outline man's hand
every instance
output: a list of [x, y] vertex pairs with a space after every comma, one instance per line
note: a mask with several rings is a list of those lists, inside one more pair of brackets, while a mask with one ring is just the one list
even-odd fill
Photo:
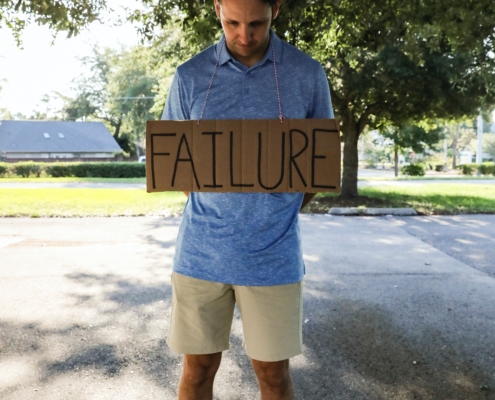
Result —
[[187, 196], [185, 197], [189, 197], [190, 192], [189, 191], [184, 191], [183, 193]]
[[305, 193], [302, 204], [300, 210], [302, 210], [313, 198], [316, 194], [314, 193]]

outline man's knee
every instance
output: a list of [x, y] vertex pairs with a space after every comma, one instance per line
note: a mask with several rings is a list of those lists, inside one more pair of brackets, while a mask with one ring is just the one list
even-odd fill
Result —
[[197, 355], [184, 355], [184, 365], [182, 379], [193, 385], [200, 385], [208, 380], [213, 379], [220, 365], [222, 353], [213, 353], [215, 354]]
[[290, 381], [289, 366], [289, 360], [285, 360], [276, 362], [265, 362], [254, 360], [252, 360], [253, 368], [257, 376], [258, 380], [270, 386], [275, 387], [279, 387], [284, 386]]

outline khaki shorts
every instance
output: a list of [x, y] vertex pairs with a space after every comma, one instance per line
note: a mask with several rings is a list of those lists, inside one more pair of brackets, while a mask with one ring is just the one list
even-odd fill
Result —
[[229, 342], [235, 304], [237, 303], [242, 319], [244, 336], [243, 347], [250, 358], [257, 360], [270, 362], [284, 360], [302, 353], [302, 282], [293, 284], [272, 286], [240, 286], [207, 281], [173, 273], [172, 278], [173, 295], [172, 300], [172, 314], [167, 345], [174, 351], [186, 354], [208, 354], [217, 353], [229, 349]]

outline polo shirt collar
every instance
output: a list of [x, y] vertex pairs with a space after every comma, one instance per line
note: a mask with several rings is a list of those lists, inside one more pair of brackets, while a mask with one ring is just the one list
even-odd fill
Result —
[[[282, 50], [282, 45], [281, 40], [270, 28], [270, 38], [273, 43], [274, 50], [275, 54], [276, 62], [280, 62], [281, 58]], [[221, 66], [229, 61], [233, 60], [233, 58], [227, 49], [226, 45], [224, 45], [220, 56], [219, 63]], [[273, 62], [273, 56], [270, 44], [264, 56], [256, 65], [261, 65], [268, 60]], [[223, 34], [221, 38], [215, 47], [215, 52], [217, 56], [220, 50], [222, 43], [225, 39], [225, 34]]]

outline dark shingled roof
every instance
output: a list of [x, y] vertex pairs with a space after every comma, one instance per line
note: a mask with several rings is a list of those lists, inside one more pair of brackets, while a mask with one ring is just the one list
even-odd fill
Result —
[[[116, 141], [102, 122], [45, 121], [22, 121], [2, 120], [0, 123], [0, 152], [66, 152], [116, 152], [122, 150]], [[49, 134], [49, 138], [45, 138], [45, 133]], [[63, 134], [63, 139], [58, 135]]]

